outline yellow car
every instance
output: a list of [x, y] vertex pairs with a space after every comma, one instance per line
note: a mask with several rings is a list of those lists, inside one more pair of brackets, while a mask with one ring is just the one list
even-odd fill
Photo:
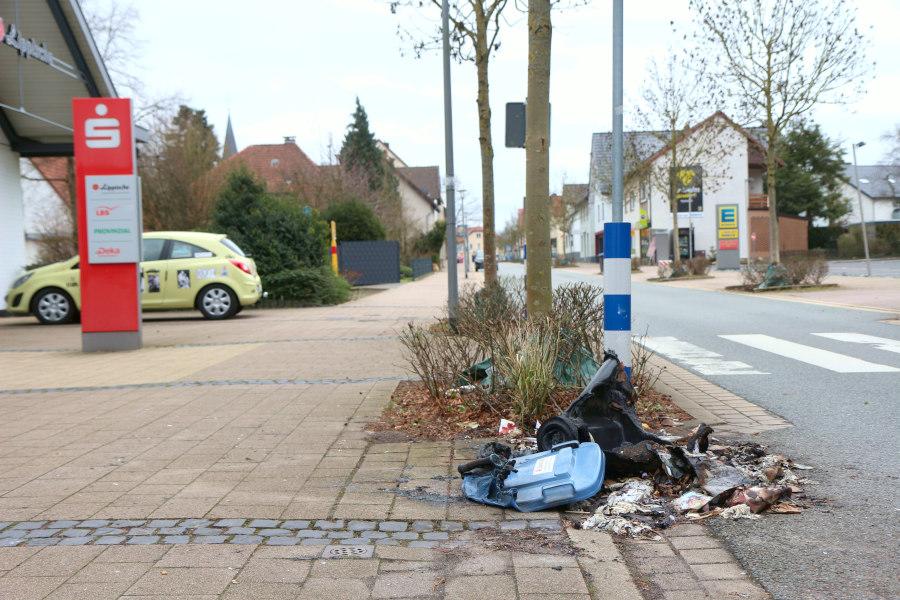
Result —
[[[197, 308], [206, 319], [225, 319], [236, 315], [243, 307], [255, 304], [262, 295], [261, 281], [254, 262], [237, 245], [222, 234], [190, 232], [152, 232], [143, 235], [143, 260], [140, 264], [140, 284], [142, 308], [147, 311]], [[68, 323], [77, 319], [81, 303], [78, 256], [68, 260], [27, 271], [14, 281], [6, 296], [7, 312], [11, 314], [33, 314], [44, 324]]]

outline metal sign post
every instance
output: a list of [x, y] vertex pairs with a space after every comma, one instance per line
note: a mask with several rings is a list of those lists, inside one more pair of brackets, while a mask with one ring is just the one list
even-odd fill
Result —
[[142, 345], [139, 265], [141, 258], [142, 218], [133, 129], [131, 100], [127, 99], [101, 98], [73, 99], [74, 144], [77, 206], [81, 308], [82, 351], [106, 351], [139, 349]]
[[613, 147], [612, 200], [613, 222], [604, 223], [603, 249], [604, 297], [604, 329], [607, 348], [614, 351], [625, 367], [626, 373], [630, 380], [632, 361], [631, 342], [631, 223], [624, 222], [623, 191], [624, 165], [623, 122], [623, 0], [613, 0]]

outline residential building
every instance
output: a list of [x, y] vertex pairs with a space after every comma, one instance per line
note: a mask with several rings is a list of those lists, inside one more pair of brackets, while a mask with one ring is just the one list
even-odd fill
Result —
[[567, 210], [572, 212], [570, 230], [567, 236], [563, 234], [563, 253], [577, 260], [588, 260], [596, 255], [594, 248], [594, 234], [595, 228], [591, 222], [589, 201], [588, 184], [564, 184], [562, 191], [562, 200]]
[[[842, 194], [851, 209], [844, 219], [844, 225], [860, 224], [859, 206], [862, 201], [864, 219], [868, 223], [888, 221], [900, 221], [900, 165], [858, 165], [859, 182], [858, 187], [853, 165], [845, 165], [844, 172], [847, 182], [842, 187]], [[857, 186], [861, 193], [857, 197]]]
[[483, 253], [484, 249], [483, 230], [483, 226], [474, 226], [468, 228], [468, 247], [470, 256], [479, 253]]
[[441, 198], [439, 166], [430, 166], [412, 167], [406, 164], [390, 147], [387, 143], [378, 140], [377, 144], [393, 167], [397, 175], [404, 219], [415, 233], [424, 233], [431, 229], [436, 221], [443, 217], [443, 204]]
[[[763, 191], [766, 149], [763, 132], [757, 129], [749, 130], [739, 126], [721, 112], [717, 112], [680, 135], [677, 143], [683, 147], [684, 154], [695, 157], [695, 164], [684, 170], [694, 178], [682, 183], [678, 214], [679, 247], [682, 257], [715, 252], [718, 247], [716, 206], [720, 204], [738, 205], [738, 249], [742, 260], [767, 251], [768, 227], [767, 201]], [[625, 133], [624, 219], [632, 224], [632, 255], [654, 259], [671, 258], [673, 221], [666, 188], [670, 162], [666, 132], [634, 131]], [[612, 133], [594, 133], [592, 141], [590, 178], [586, 211], [579, 218], [579, 231], [582, 236], [582, 252], [602, 252], [602, 224], [611, 219]], [[782, 250], [805, 249], [805, 237], [794, 236], [791, 217], [784, 217], [781, 241]]]
[[[296, 191], [306, 177], [313, 176], [319, 167], [297, 145], [294, 137], [286, 136], [282, 144], [262, 144], [249, 146], [240, 151], [225, 158], [214, 168], [214, 176], [223, 176], [242, 165], [267, 185], [268, 190], [277, 193]], [[233, 131], [230, 143], [233, 143]]]

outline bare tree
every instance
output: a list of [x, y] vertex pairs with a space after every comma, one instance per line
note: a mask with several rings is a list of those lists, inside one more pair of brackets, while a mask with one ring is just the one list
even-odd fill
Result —
[[561, 194], [558, 197], [558, 201], [551, 205], [551, 218], [552, 224], [556, 226], [562, 234], [563, 252], [566, 253], [570, 243], [572, 229], [577, 215], [578, 207], [583, 197], [579, 192], [587, 186], [572, 185], [567, 184], [563, 181]]
[[549, 105], [552, 29], [551, 16], [551, 0], [529, 0], [528, 23], [529, 38], [528, 63], [528, 88], [525, 143], [526, 165], [525, 227], [527, 248], [526, 295], [528, 314], [534, 318], [549, 314], [552, 302], [549, 195]]
[[680, 58], [671, 50], [664, 68], [660, 69], [654, 60], [648, 67], [641, 103], [636, 109], [636, 118], [641, 128], [646, 130], [660, 142], [665, 152], [665, 159], [652, 162], [637, 161], [629, 179], [639, 178], [667, 197], [672, 219], [671, 240], [674, 266], [680, 266], [679, 229], [678, 217], [679, 209], [679, 178], [701, 164], [706, 167], [698, 174], [707, 188], [714, 181], [720, 168], [719, 161], [730, 149], [723, 132], [728, 125], [723, 118], [713, 118], [700, 122], [711, 113], [717, 101], [697, 73], [702, 73], [702, 63], [695, 60], [690, 70], [685, 66], [690, 57]]
[[[459, 62], [467, 61], [475, 63], [477, 75], [477, 98], [482, 184], [482, 217], [484, 230], [485, 282], [495, 281], [497, 276], [496, 255], [494, 199], [494, 151], [491, 130], [490, 84], [489, 73], [490, 59], [500, 46], [499, 35], [505, 22], [501, 16], [509, 4], [509, 0], [450, 0], [449, 8], [451, 52]], [[435, 33], [427, 35], [425, 39], [416, 39], [407, 31], [401, 29], [401, 35], [412, 40], [414, 53], [418, 56], [438, 48], [441, 37], [439, 24]], [[442, 7], [442, 0], [397, 0], [390, 3], [392, 12], [396, 13], [399, 8], [405, 6], [429, 7], [439, 15]]]
[[885, 164], [894, 165], [900, 165], [900, 124], [897, 124], [892, 131], [886, 133], [881, 136], [881, 139], [891, 145], [890, 151], [884, 156], [883, 161]]
[[778, 168], [777, 156], [783, 133], [794, 119], [807, 115], [818, 103], [846, 103], [848, 85], [860, 84], [868, 69], [865, 57], [865, 39], [856, 26], [855, 12], [842, 0], [827, 2], [819, 0], [690, 0], [690, 6], [699, 17], [697, 37], [706, 56], [715, 56], [710, 81], [722, 84], [746, 119], [762, 122], [766, 130], [767, 191], [769, 208], [770, 258], [772, 262], [780, 262], [780, 250], [775, 175]]

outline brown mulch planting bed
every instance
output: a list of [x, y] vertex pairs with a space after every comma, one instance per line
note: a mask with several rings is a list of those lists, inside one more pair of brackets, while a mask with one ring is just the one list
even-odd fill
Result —
[[[429, 396], [425, 387], [421, 382], [405, 381], [399, 384], [392, 397], [392, 402], [377, 421], [371, 424], [370, 430], [384, 435], [391, 431], [418, 440], [446, 440], [462, 438], [482, 438], [496, 435], [500, 418], [516, 420], [510, 399], [495, 395], [483, 401], [479, 392], [435, 401]], [[691, 420], [691, 416], [682, 410], [666, 395], [651, 391], [638, 400], [637, 411], [645, 427], [652, 430], [677, 428], [678, 424]], [[580, 393], [580, 389], [562, 389], [555, 392], [544, 414], [538, 417], [543, 422], [565, 410]], [[526, 435], [534, 435], [534, 423], [518, 423]]]

